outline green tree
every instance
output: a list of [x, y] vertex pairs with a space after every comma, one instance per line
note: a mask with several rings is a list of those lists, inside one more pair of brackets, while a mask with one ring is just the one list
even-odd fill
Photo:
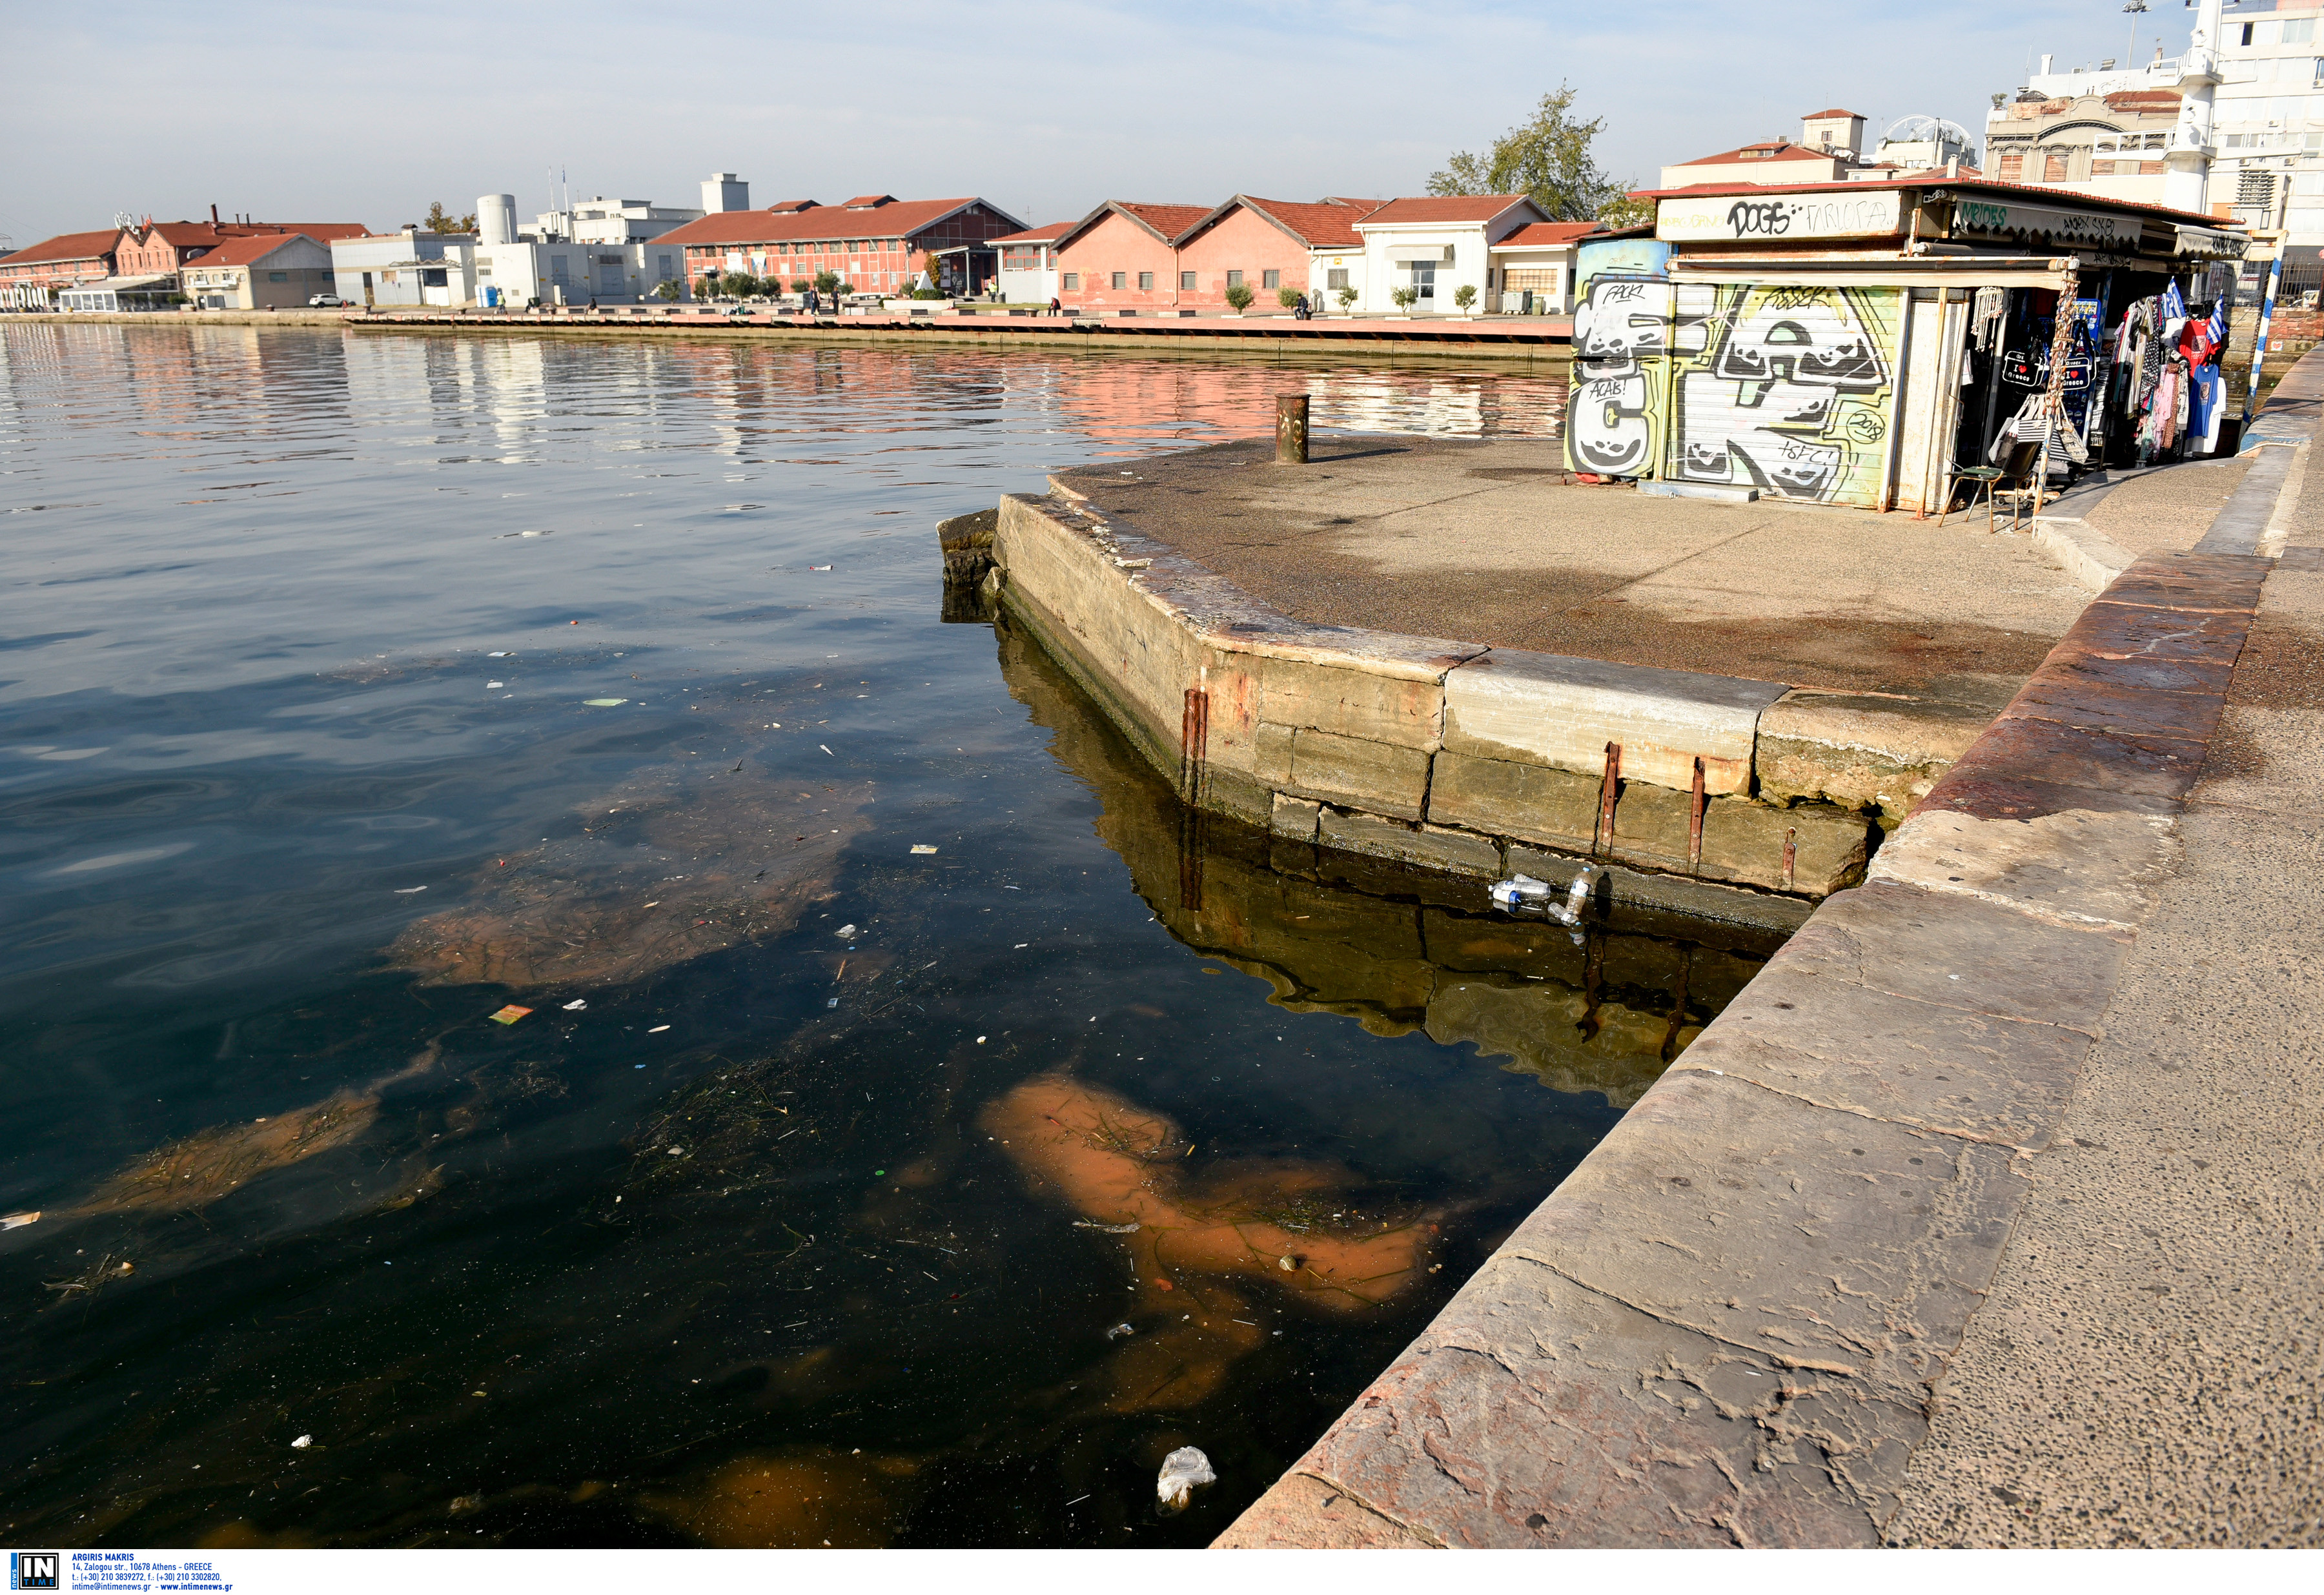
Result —
[[1392, 289], [1389, 295], [1391, 301], [1400, 309], [1408, 310], [1417, 300], [1418, 291], [1416, 288], [1407, 286]]
[[1656, 217], [1655, 203], [1650, 200], [1633, 198], [1626, 194], [1600, 207], [1597, 218], [1609, 229], [1619, 229], [1655, 222]]
[[1477, 300], [1477, 290], [1473, 284], [1463, 283], [1457, 288], [1452, 296], [1452, 301], [1456, 308], [1464, 313], [1470, 310]]
[[674, 303], [678, 300], [682, 291], [680, 284], [674, 280], [662, 281], [653, 290], [656, 296], [666, 303]]
[[1607, 205], [1621, 199], [1629, 185], [1609, 178], [1592, 160], [1591, 143], [1603, 127], [1603, 118], [1580, 121], [1571, 114], [1577, 92], [1563, 83], [1557, 91], [1544, 96], [1532, 119], [1507, 132], [1482, 154], [1459, 151], [1427, 182], [1432, 195], [1526, 194], [1553, 220], [1579, 221], [1595, 219]]
[[1236, 282], [1229, 285], [1224, 291], [1224, 297], [1228, 304], [1238, 312], [1245, 311], [1255, 299], [1255, 292], [1247, 282]]
[[1277, 290], [1277, 302], [1283, 308], [1287, 309], [1296, 308], [1301, 301], [1305, 296], [1301, 290], [1284, 285]]
[[1351, 310], [1360, 296], [1358, 290], [1350, 286], [1337, 290], [1336, 296], [1343, 312]]
[[803, 295], [814, 285], [808, 279], [794, 279], [788, 286], [792, 294]]
[[835, 272], [826, 269], [817, 272], [813, 281], [813, 286], [819, 294], [826, 298], [835, 296], [843, 286], [842, 281]]
[[720, 281], [716, 273], [706, 273], [696, 285], [696, 298], [706, 300], [716, 298], [720, 290]]
[[440, 201], [432, 202], [425, 221], [412, 225], [416, 229], [439, 235], [470, 233], [476, 231], [477, 218], [474, 213], [456, 218], [448, 214]]
[[732, 299], [742, 299], [751, 297], [761, 290], [759, 280], [745, 272], [728, 272], [721, 281], [720, 289], [724, 297]]

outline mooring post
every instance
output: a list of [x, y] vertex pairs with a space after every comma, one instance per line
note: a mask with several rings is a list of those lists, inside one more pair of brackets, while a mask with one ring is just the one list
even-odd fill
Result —
[[1304, 465], [1309, 462], [1309, 397], [1305, 394], [1278, 394], [1276, 436], [1277, 441], [1276, 459], [1277, 463]]

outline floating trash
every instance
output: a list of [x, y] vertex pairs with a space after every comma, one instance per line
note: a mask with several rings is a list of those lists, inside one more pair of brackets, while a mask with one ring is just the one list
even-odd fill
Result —
[[910, 849], [911, 853], [917, 855], [933, 855], [937, 853], [939, 850], [936, 846], [928, 844], [913, 844]]
[[1175, 1450], [1166, 1458], [1157, 1478], [1157, 1491], [1160, 1510], [1170, 1515], [1185, 1509], [1194, 1488], [1214, 1482], [1217, 1478], [1205, 1454], [1200, 1449], [1189, 1446]]
[[423, 892], [429, 889], [426, 885], [407, 889], [395, 889], [394, 895], [410, 895]]
[[314, 1443], [313, 1436], [309, 1434], [302, 1434], [290, 1442], [290, 1448], [295, 1449], [305, 1449], [310, 1447]]
[[530, 1008], [511, 1004], [503, 1007], [489, 1016], [493, 1021], [506, 1025], [512, 1025], [533, 1011]]
[[562, 1006], [566, 1011], [577, 1011], [586, 1009], [586, 1000], [577, 999]]
[[1128, 1234], [1139, 1231], [1142, 1228], [1139, 1223], [1108, 1224], [1092, 1221], [1074, 1221], [1074, 1227], [1093, 1230], [1109, 1234]]
[[665, 1031], [672, 1028], [669, 1025], [665, 1024], [650, 1028], [647, 1034], [657, 1034]]
[[41, 1211], [29, 1211], [0, 1216], [0, 1231], [27, 1226], [38, 1222], [42, 1216]]
[[595, 698], [583, 701], [586, 706], [618, 706], [629, 701], [625, 698], [617, 697]]

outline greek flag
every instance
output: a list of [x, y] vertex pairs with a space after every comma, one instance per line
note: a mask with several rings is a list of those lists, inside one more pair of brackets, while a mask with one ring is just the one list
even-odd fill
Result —
[[2174, 279], [2169, 281], [2162, 297], [2161, 311], [2163, 319], [2182, 318], [2187, 315], [2186, 302], [2176, 281]]

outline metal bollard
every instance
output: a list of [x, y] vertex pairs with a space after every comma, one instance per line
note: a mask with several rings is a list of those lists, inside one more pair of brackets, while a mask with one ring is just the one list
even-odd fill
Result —
[[1278, 395], [1276, 437], [1277, 442], [1276, 463], [1305, 464], [1309, 459], [1309, 397], [1305, 394]]

